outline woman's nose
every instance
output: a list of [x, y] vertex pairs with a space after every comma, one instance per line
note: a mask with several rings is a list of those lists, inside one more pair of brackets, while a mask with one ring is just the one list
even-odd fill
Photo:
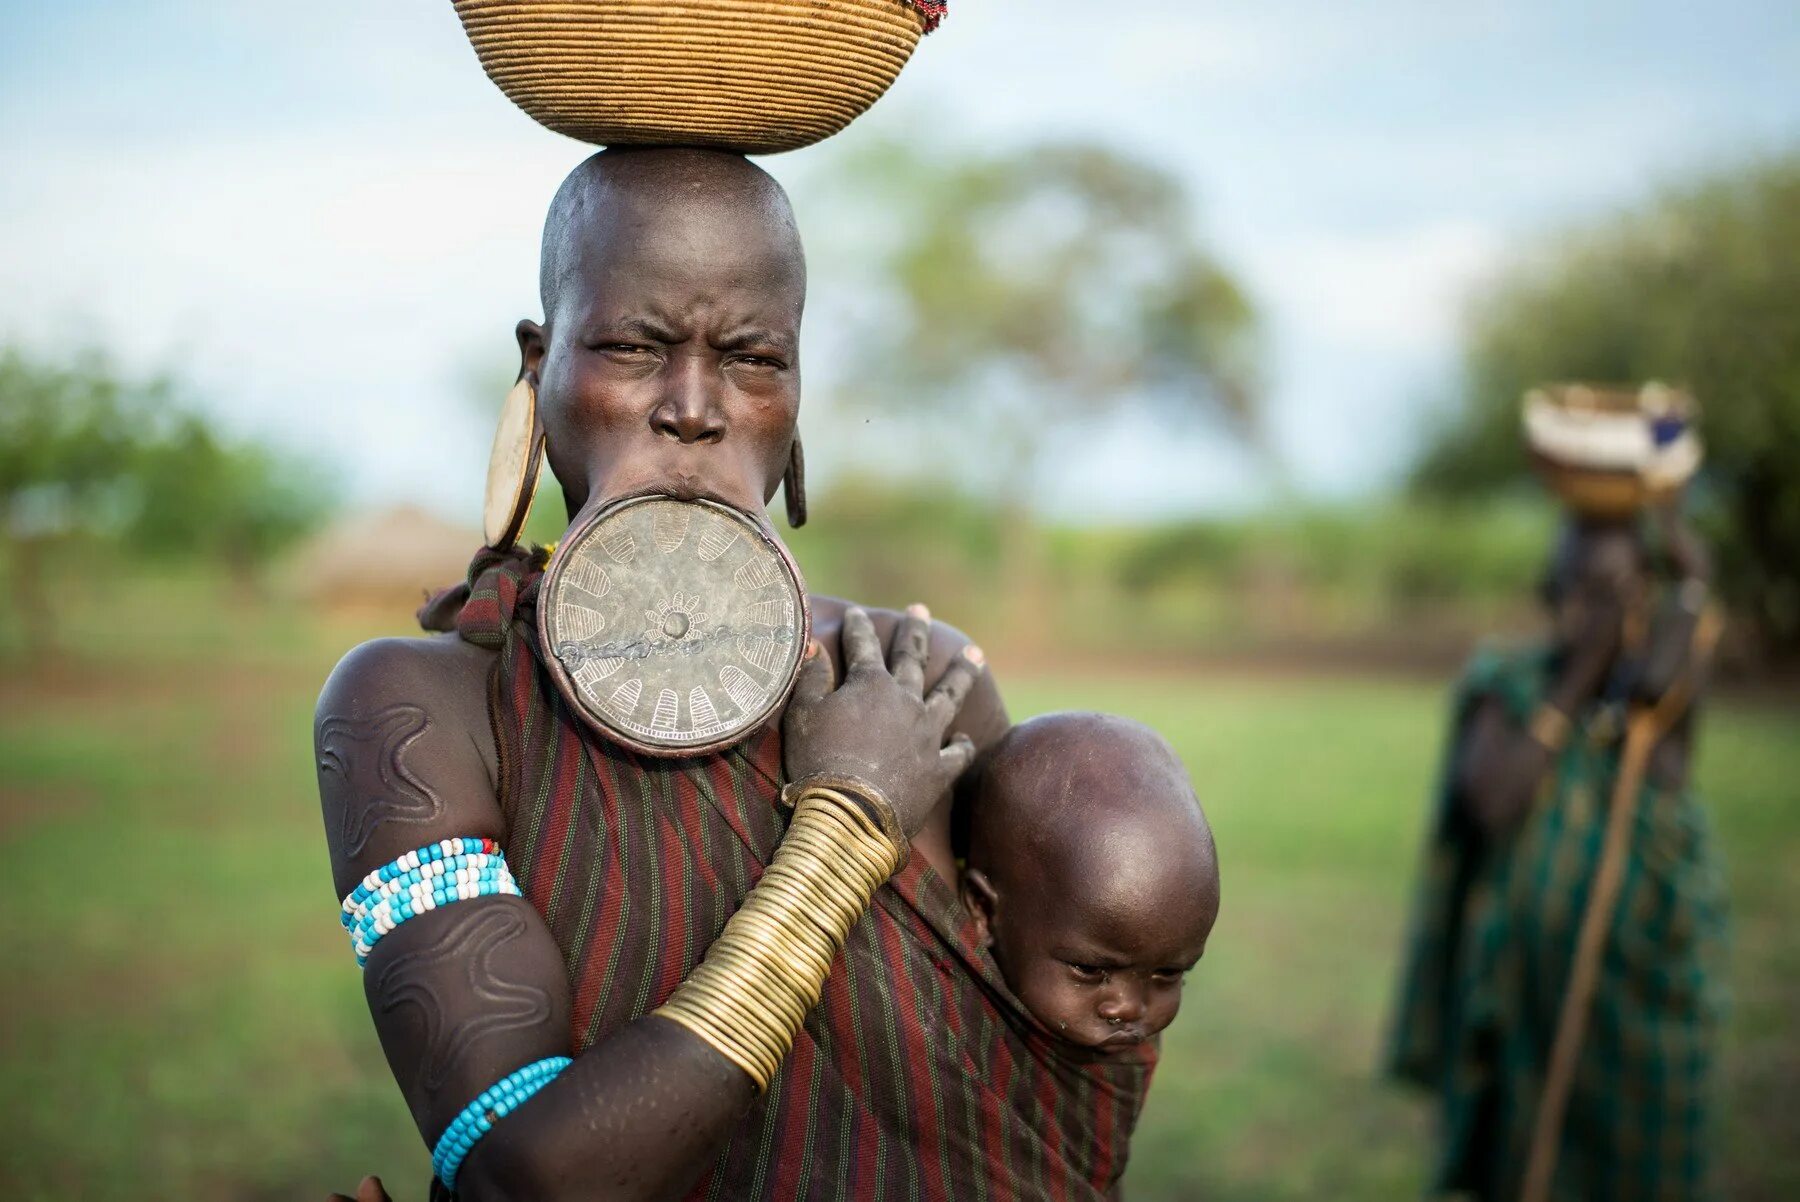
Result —
[[715, 384], [702, 364], [691, 360], [677, 360], [666, 373], [662, 398], [651, 416], [651, 424], [658, 433], [686, 444], [719, 442], [725, 433], [724, 411]]
[[1115, 985], [1104, 994], [1098, 1005], [1098, 1013], [1101, 1018], [1114, 1023], [1137, 1022], [1143, 1018], [1146, 1008], [1146, 1003], [1143, 990], [1129, 983], [1121, 983]]

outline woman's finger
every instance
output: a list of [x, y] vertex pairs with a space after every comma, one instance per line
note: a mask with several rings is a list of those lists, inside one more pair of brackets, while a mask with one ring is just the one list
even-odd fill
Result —
[[945, 773], [945, 787], [955, 782], [973, 763], [976, 757], [976, 748], [971, 738], [966, 734], [958, 733], [939, 753], [940, 769]]
[[853, 606], [845, 611], [842, 623], [841, 641], [845, 664], [846, 679], [870, 672], [885, 672], [886, 668], [879, 638], [868, 614], [862, 608]]
[[957, 715], [983, 670], [985, 658], [979, 647], [972, 644], [965, 647], [952, 661], [925, 700], [928, 717], [939, 731], [946, 730]]
[[792, 694], [790, 705], [803, 708], [816, 704], [832, 691], [834, 683], [830, 659], [816, 640], [809, 642]]
[[889, 665], [896, 682], [914, 696], [923, 694], [924, 673], [929, 647], [931, 620], [929, 610], [923, 604], [915, 603], [907, 608], [893, 635], [892, 648]]

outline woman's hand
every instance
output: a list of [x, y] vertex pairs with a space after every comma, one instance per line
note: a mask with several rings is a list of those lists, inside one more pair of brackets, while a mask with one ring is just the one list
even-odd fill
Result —
[[798, 783], [814, 776], [849, 778], [870, 785], [886, 799], [908, 837], [918, 831], [958, 776], [974, 761], [975, 748], [965, 734], [945, 744], [945, 734], [982, 671], [984, 661], [978, 648], [965, 647], [927, 696], [922, 687], [930, 633], [930, 618], [923, 606], [911, 606], [893, 636], [892, 662], [885, 662], [879, 638], [866, 611], [853, 606], [844, 613], [841, 638], [846, 677], [834, 689], [830, 659], [816, 643], [810, 647], [783, 721], [784, 760], [789, 779]]
[[1564, 616], [1564, 626], [1567, 642], [1564, 676], [1583, 697], [1591, 695], [1603, 685], [1623, 646], [1626, 617], [1626, 608], [1616, 593], [1595, 589], [1573, 600]]
[[1557, 620], [1558, 634], [1564, 650], [1563, 668], [1550, 698], [1565, 714], [1572, 714], [1605, 685], [1623, 649], [1629, 616], [1642, 602], [1647, 585], [1640, 546], [1632, 529], [1624, 524], [1592, 527], [1582, 532], [1573, 571], [1566, 587]]
[[392, 1202], [378, 1177], [371, 1175], [362, 1180], [354, 1197], [333, 1193], [326, 1202]]

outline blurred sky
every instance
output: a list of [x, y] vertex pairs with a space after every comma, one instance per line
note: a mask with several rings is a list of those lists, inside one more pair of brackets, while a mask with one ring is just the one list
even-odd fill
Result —
[[[356, 500], [419, 498], [460, 519], [476, 516], [488, 430], [470, 398], [472, 380], [511, 378], [513, 321], [537, 313], [534, 267], [540, 219], [556, 183], [586, 148], [534, 126], [484, 79], [447, 0], [268, 4], [231, 0], [73, 0], [59, 5], [0, 0], [0, 334], [49, 353], [86, 342], [109, 346], [132, 366], [175, 368], [238, 429], [289, 444], [330, 465]], [[1193, 186], [1200, 228], [1260, 301], [1267, 317], [1275, 441], [1302, 491], [1354, 494], [1390, 482], [1428, 409], [1451, 390], [1460, 296], [1532, 233], [1614, 210], [1662, 182], [1800, 140], [1800, 5], [1793, 0], [1467, 3], [1147, 0], [1101, 5], [1063, 0], [952, 0], [951, 16], [867, 120], [976, 148], [1035, 138], [1102, 138], [1175, 169]], [[1192, 435], [1120, 422], [1079, 439], [1098, 454], [1058, 458], [1044, 499], [1061, 511], [1106, 516], [1238, 504], [1258, 490], [1241, 457]], [[832, 269], [816, 260], [806, 362], [809, 432], [849, 363], [831, 337]], [[862, 127], [819, 147], [763, 161], [795, 189], [806, 228], [806, 184]], [[829, 470], [830, 439], [808, 461]]]

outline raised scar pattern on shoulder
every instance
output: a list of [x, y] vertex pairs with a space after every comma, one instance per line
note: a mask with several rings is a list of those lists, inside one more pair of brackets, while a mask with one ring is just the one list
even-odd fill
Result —
[[[318, 769], [342, 778], [346, 798], [340, 826], [346, 857], [359, 856], [376, 828], [385, 822], [424, 823], [439, 818], [443, 807], [439, 798], [410, 769], [404, 760], [408, 749], [429, 728], [429, 717], [423, 708], [402, 702], [386, 708], [363, 720], [328, 715], [321, 724], [317, 741]], [[352, 769], [353, 756], [360, 767]]]
[[[410, 1006], [418, 1008], [425, 1030], [425, 1048], [419, 1078], [427, 1091], [437, 1091], [449, 1071], [452, 1049], [463, 1048], [487, 1036], [546, 1022], [551, 1016], [551, 998], [546, 990], [523, 982], [505, 980], [490, 963], [496, 951], [527, 931], [523, 916], [512, 906], [470, 906], [461, 916], [452, 908], [440, 938], [397, 957], [382, 969], [375, 987], [382, 1015]], [[463, 987], [478, 1007], [460, 1022], [446, 1022], [445, 987]], [[441, 966], [458, 962], [461, 973], [445, 973]]]

